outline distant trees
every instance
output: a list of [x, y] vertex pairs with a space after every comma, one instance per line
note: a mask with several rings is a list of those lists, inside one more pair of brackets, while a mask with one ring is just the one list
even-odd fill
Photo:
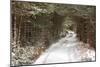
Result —
[[[95, 12], [95, 6], [90, 6], [74, 5], [57, 4], [43, 3], [39, 3], [33, 2], [35, 3], [29, 2], [23, 2], [17, 1], [13, 1], [12, 4], [12, 12], [11, 10], [12, 18], [12, 37], [17, 43], [21, 43], [24, 47], [26, 45], [22, 43], [24, 43], [30, 41], [32, 45], [34, 45], [40, 41], [40, 43], [46, 40], [47, 43], [48, 41], [48, 45], [52, 42], [60, 37], [60, 35], [58, 35], [62, 32], [66, 32], [68, 29], [71, 30], [76, 31], [80, 41], [82, 41], [86, 43], [92, 43], [94, 46], [95, 42]], [[42, 41], [40, 40], [37, 39], [42, 39]]]

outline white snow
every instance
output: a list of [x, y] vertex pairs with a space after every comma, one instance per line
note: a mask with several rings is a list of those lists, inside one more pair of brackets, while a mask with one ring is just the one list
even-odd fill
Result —
[[76, 35], [76, 33], [72, 31], [68, 31], [68, 35], [67, 33], [65, 37], [60, 39], [61, 40], [57, 40], [59, 41], [53, 44], [39, 57], [34, 64], [39, 64], [54, 63], [69, 62], [73, 62], [84, 61], [88, 61], [89, 60], [94, 61], [95, 59], [95, 51], [91, 49], [89, 49], [81, 45], [80, 44], [80, 43], [77, 38]]

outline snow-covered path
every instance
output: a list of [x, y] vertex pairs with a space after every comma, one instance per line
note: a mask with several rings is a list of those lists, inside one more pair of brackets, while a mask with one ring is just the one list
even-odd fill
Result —
[[87, 49], [89, 48], [81, 45], [80, 44], [80, 43], [76, 37], [76, 33], [72, 32], [74, 31], [69, 31], [68, 34], [67, 33], [65, 37], [60, 39], [61, 40], [57, 40], [59, 41], [53, 44], [39, 57], [34, 64], [39, 64], [54, 63], [68, 62], [72, 62], [85, 61], [94, 61], [95, 59], [95, 51], [91, 49]]

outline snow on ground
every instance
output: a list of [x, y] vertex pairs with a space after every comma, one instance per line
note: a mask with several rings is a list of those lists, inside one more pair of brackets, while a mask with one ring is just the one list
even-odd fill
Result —
[[95, 59], [95, 51], [93, 49], [89, 49], [87, 45], [87, 47], [82, 45], [86, 45], [84, 43], [80, 43], [77, 38], [76, 35], [76, 33], [72, 31], [68, 31], [68, 35], [67, 33], [66, 36], [62, 38], [57, 42], [53, 44], [41, 55], [40, 56], [36, 61], [34, 64], [39, 64], [54, 63], [69, 62], [73, 62], [88, 61], [94, 61]]

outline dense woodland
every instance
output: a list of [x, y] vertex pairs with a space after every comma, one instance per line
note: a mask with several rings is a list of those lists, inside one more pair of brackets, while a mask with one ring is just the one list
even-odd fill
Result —
[[48, 3], [30, 2], [12, 1], [11, 6], [11, 45], [12, 55], [11, 59], [12, 61], [12, 65], [21, 65], [30, 64], [36, 60], [42, 52], [44, 52], [51, 44], [55, 42], [60, 38], [64, 37], [67, 32], [67, 30], [71, 30], [77, 33], [77, 36], [79, 40], [85, 43], [89, 43], [91, 48], [95, 49], [96, 44], [96, 37], [95, 39], [96, 33], [96, 8], [95, 6], [83, 5], [76, 5], [66, 4]]

